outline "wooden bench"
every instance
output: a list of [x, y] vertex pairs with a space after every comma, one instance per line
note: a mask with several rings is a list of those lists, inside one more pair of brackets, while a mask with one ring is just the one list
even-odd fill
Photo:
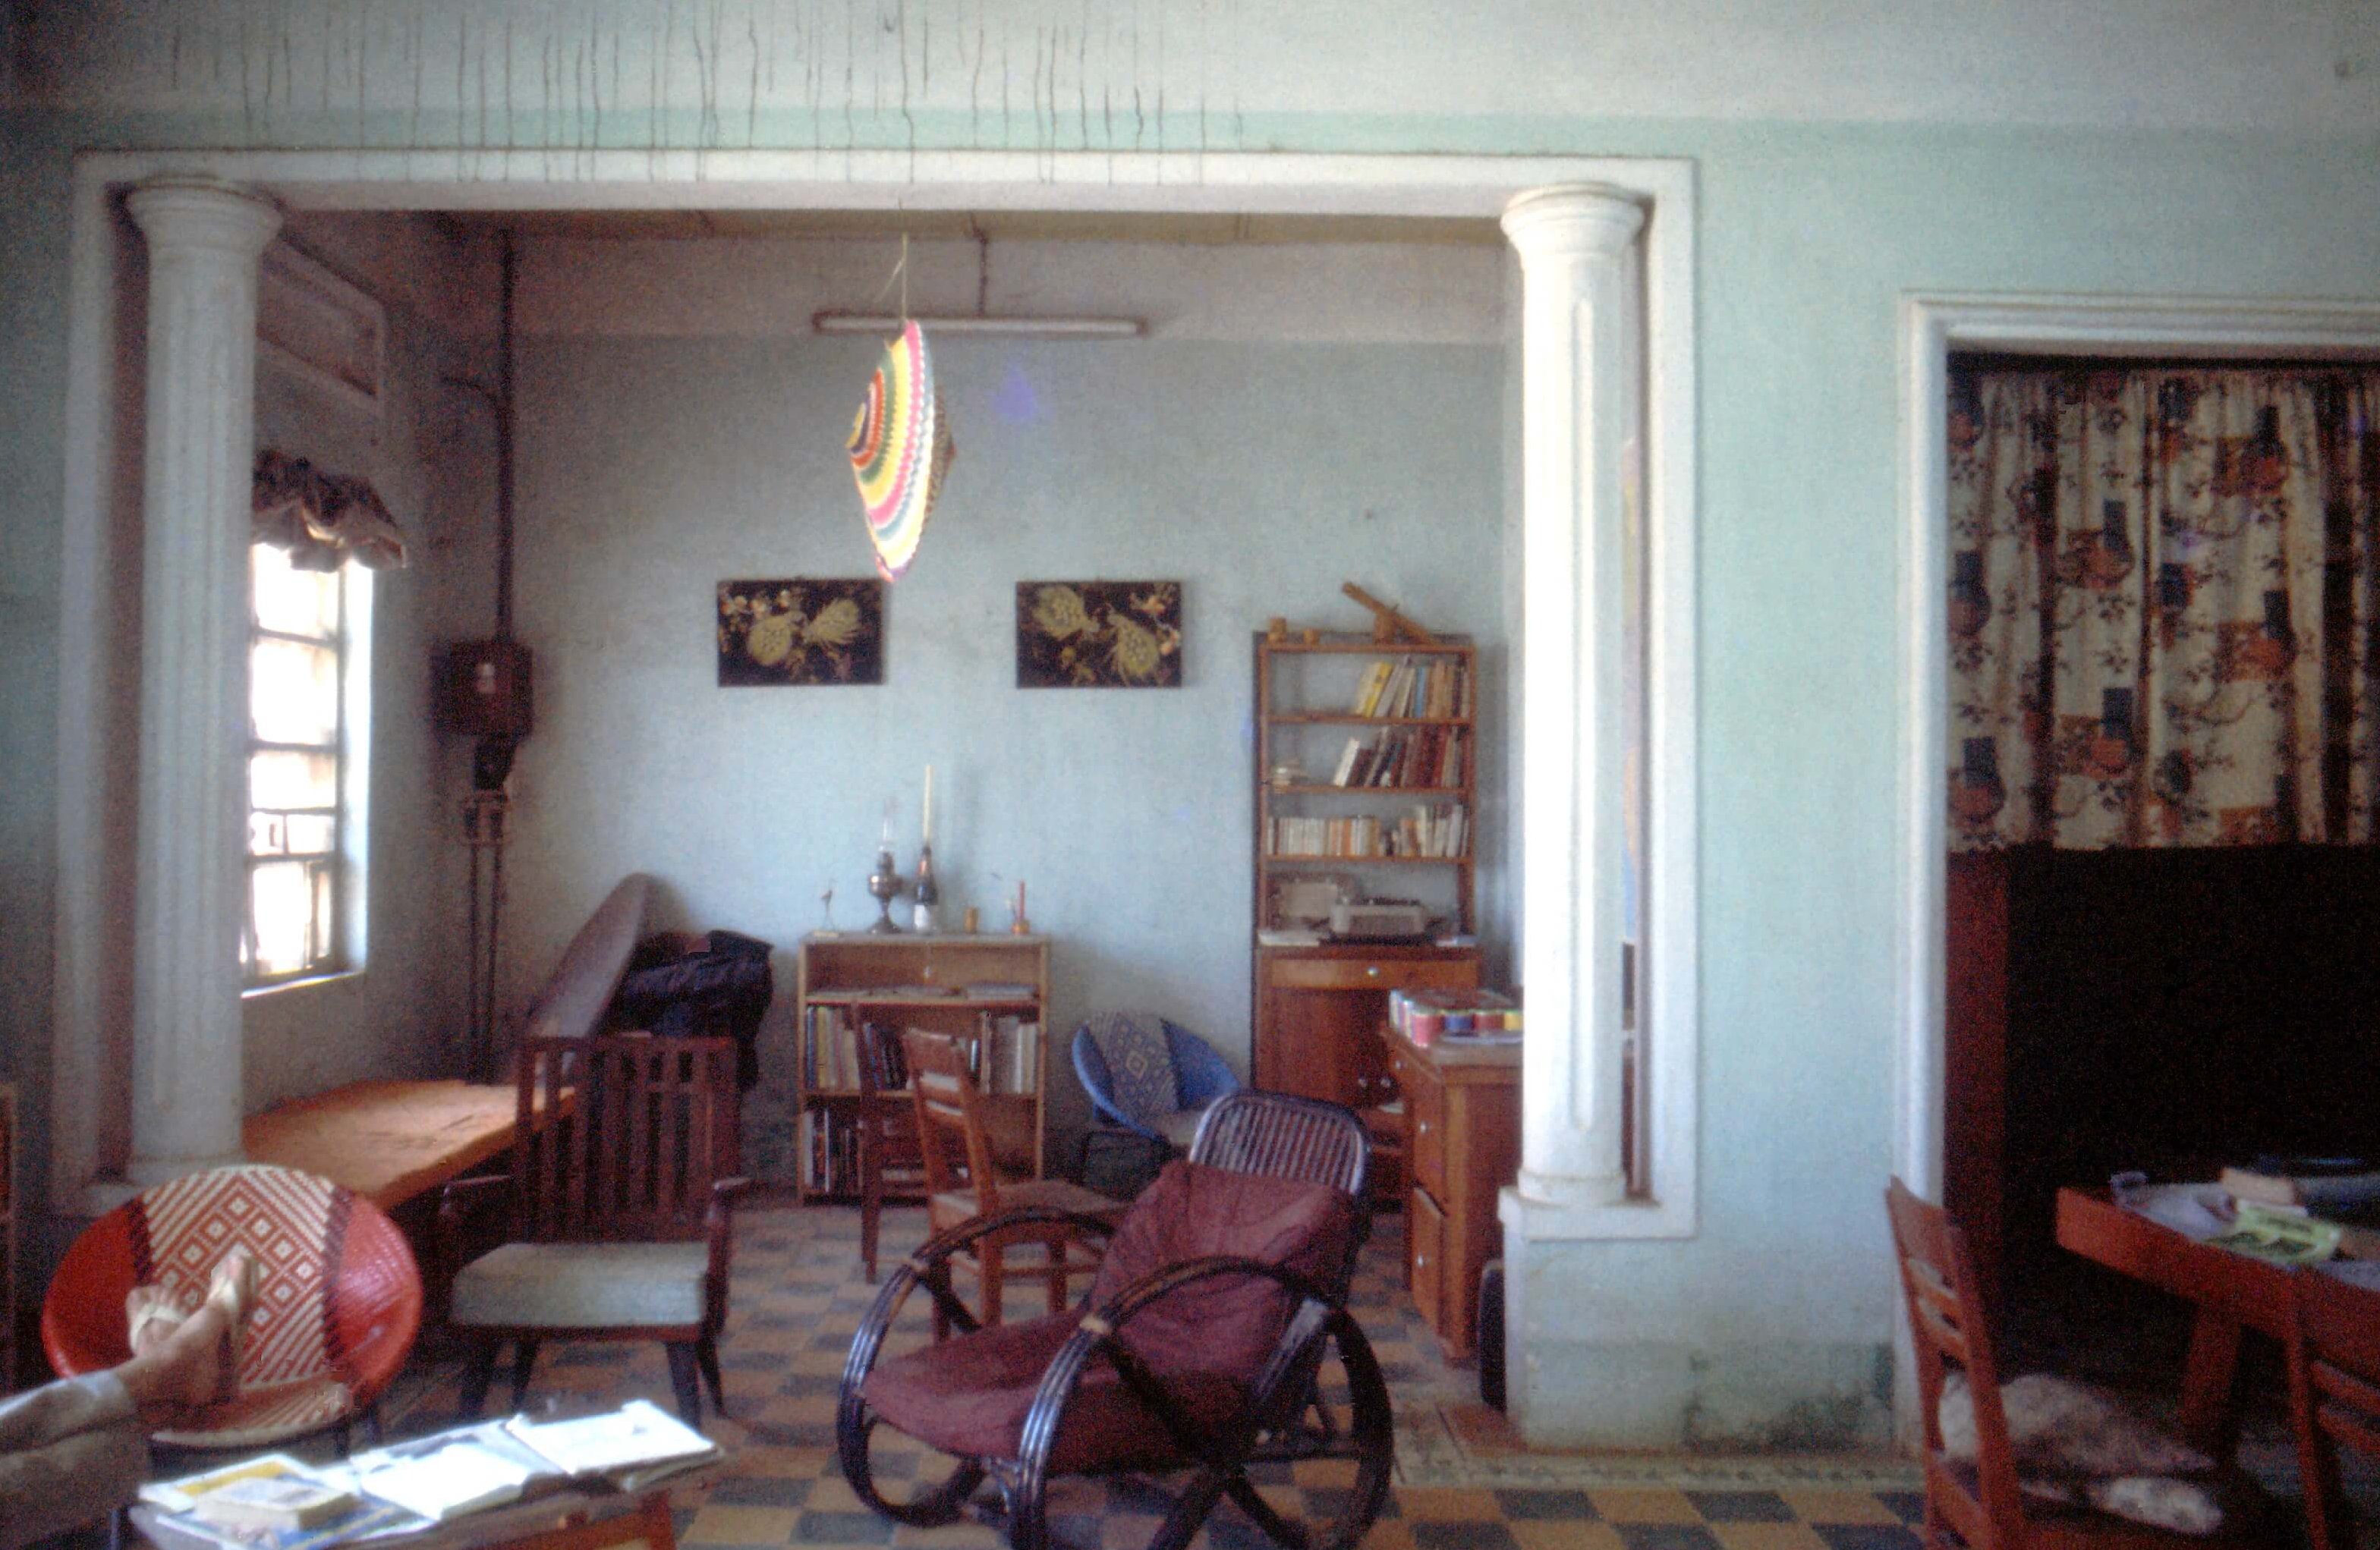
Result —
[[248, 1158], [302, 1169], [332, 1180], [391, 1212], [509, 1149], [514, 1140], [517, 1095], [513, 1085], [479, 1085], [453, 1080], [418, 1081], [376, 1080], [355, 1083], [312, 1097], [284, 1102], [247, 1120], [242, 1133]]

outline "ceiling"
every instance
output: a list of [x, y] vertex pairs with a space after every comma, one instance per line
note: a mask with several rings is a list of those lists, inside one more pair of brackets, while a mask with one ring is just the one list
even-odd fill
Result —
[[509, 228], [521, 237], [569, 240], [688, 240], [716, 238], [860, 238], [905, 236], [920, 240], [946, 240], [1153, 242], [1215, 246], [1323, 243], [1421, 243], [1498, 246], [1504, 236], [1493, 221], [1439, 218], [1080, 212], [968, 212], [787, 211], [543, 210], [538, 211], [455, 212], [436, 217], [459, 234], [477, 236]]

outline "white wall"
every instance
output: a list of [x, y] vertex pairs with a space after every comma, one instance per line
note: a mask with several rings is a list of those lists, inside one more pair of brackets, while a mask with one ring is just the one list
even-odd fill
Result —
[[[540, 177], [570, 183], [586, 147], [1006, 148], [1040, 176], [1034, 151], [1184, 151], [1164, 176], [1205, 198], [1197, 150], [1685, 155], [1696, 163], [1701, 478], [1703, 1195], [1699, 1236], [1681, 1242], [1568, 1245], [1538, 1255], [1527, 1306], [1557, 1312], [1519, 1338], [1546, 1377], [1533, 1423], [1547, 1439], [1835, 1442], [1879, 1431], [1894, 1301], [1879, 1195], [1891, 1158], [1899, 707], [1895, 309], [1912, 290], [2373, 297], [2380, 232], [2380, 87], [2369, 4], [2144, 0], [1725, 5], [1627, 0], [1589, 7], [1381, 1], [1268, 6], [1155, 0], [1084, 14], [1072, 0], [734, 1], [712, 8], [408, 0], [329, 6], [56, 1], [0, 11], [17, 30], [4, 54], [33, 106], [0, 123], [0, 651], [16, 672], [0, 709], [0, 1032], [11, 1071], [44, 1090], [54, 954], [65, 276], [70, 153], [88, 146], [386, 147], [410, 152], [424, 180], [496, 176], [485, 147], [542, 147]], [[584, 912], [623, 858], [600, 856], [547, 900], [548, 913]], [[696, 606], [626, 596], [651, 629], [695, 629]], [[720, 553], [683, 564], [688, 587], [759, 557]], [[820, 406], [831, 433], [848, 419], [848, 386]], [[856, 874], [872, 826], [864, 812], [842, 866]], [[1184, 444], [1179, 457], [1228, 466], [1232, 448]], [[558, 743], [577, 711], [565, 697], [545, 708]], [[794, 925], [818, 883], [786, 882]], [[905, 771], [924, 750], [900, 746], [883, 763]], [[983, 443], [963, 421], [961, 471]], [[605, 499], [665, 510], [633, 488]]]
[[[661, 880], [668, 925], [732, 926], [790, 948], [821, 920], [819, 893], [832, 883], [836, 923], [853, 928], [875, 914], [863, 890], [886, 800], [898, 799], [897, 857], [913, 866], [923, 766], [936, 767], [936, 862], [950, 918], [970, 902], [999, 930], [1004, 890], [1025, 878], [1035, 926], [1051, 936], [1055, 1037], [1100, 1007], [1150, 1007], [1204, 1034], [1248, 1070], [1252, 787], [1252, 636], [1269, 617], [1352, 629], [1366, 618], [1336, 589], [1352, 578], [1436, 627], [1501, 644], [1500, 353], [1488, 345], [1132, 341], [1098, 344], [942, 339], [932, 347], [959, 451], [913, 570], [888, 592], [884, 686], [717, 688], [712, 595], [721, 579], [870, 575], [865, 531], [843, 442], [878, 351], [873, 341], [743, 333], [650, 337], [601, 277], [632, 266], [676, 298], [717, 295], [737, 319], [751, 316], [751, 289], [708, 291], [705, 246], [653, 243], [629, 265], [602, 243], [530, 251], [535, 329], [562, 317], [551, 290], [566, 272], [584, 282], [565, 337], [533, 332], [522, 357], [520, 633], [538, 654], [540, 725], [520, 757], [508, 1001], [531, 992], [573, 929], [622, 873], [641, 869]], [[1066, 578], [1179, 579], [1184, 586], [1184, 684], [1170, 690], [1018, 690], [1014, 671], [1014, 584]], [[1168, 260], [1212, 298], [1232, 297], [1245, 255], [1204, 248]], [[1038, 274], [1126, 267], [1100, 243], [1017, 260]], [[763, 1171], [783, 1174], [785, 1135], [764, 1096], [747, 1121]], [[840, 260], [816, 243], [783, 243], [754, 272], [790, 276]], [[1084, 1112], [1062, 1057], [1052, 1069], [1053, 1124]], [[1500, 706], [1488, 702], [1485, 738], [1501, 736]], [[782, 991], [792, 990], [791, 951], [776, 961]], [[765, 297], [798, 283], [754, 281]]]

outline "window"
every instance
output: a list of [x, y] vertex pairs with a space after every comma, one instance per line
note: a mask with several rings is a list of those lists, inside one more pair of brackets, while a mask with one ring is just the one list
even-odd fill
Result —
[[352, 563], [329, 572], [296, 568], [287, 551], [262, 544], [252, 547], [248, 890], [241, 951], [246, 981], [260, 986], [359, 966], [357, 873], [361, 821], [359, 669], [369, 595], [369, 576]]

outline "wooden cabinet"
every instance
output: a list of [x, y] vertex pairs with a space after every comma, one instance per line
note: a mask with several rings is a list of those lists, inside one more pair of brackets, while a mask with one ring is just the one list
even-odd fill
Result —
[[1404, 1095], [1405, 1149], [1410, 1168], [1408, 1291], [1451, 1361], [1474, 1356], [1480, 1269], [1500, 1252], [1500, 1231], [1496, 1210], [1498, 1191], [1516, 1178], [1519, 1159], [1521, 1051], [1518, 1045], [1456, 1046], [1442, 1038], [1425, 1050], [1391, 1031], [1381, 1034], [1391, 1072]]
[[[1046, 1081], [1048, 1065], [1049, 939], [1037, 935], [820, 933], [804, 938], [800, 951], [794, 1036], [798, 1100], [796, 1173], [803, 1199], [857, 1197], [858, 1107], [868, 1100], [859, 1091], [856, 1035], [868, 1022], [976, 1035], [979, 1082], [987, 1092], [1022, 1093], [1032, 1099], [1036, 1175], [1046, 1167]], [[905, 1094], [878, 1102], [908, 1102]]]
[[1377, 944], [1331, 944], [1313, 947], [1259, 948], [1257, 951], [1257, 1086], [1363, 1108], [1380, 1105], [1397, 1095], [1380, 1039], [1390, 991], [1403, 988], [1477, 988], [1481, 979], [1476, 950]]

